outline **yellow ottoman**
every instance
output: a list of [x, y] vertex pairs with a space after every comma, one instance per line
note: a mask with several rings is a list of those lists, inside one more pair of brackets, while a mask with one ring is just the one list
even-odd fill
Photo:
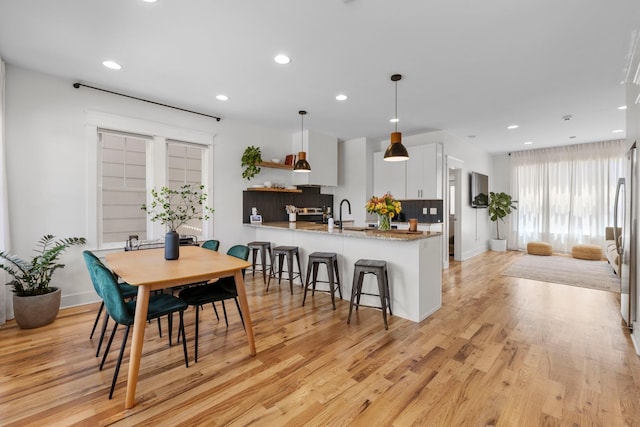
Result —
[[540, 242], [534, 241], [527, 244], [527, 253], [533, 255], [548, 256], [552, 255], [552, 248], [550, 244], [545, 242]]
[[571, 255], [575, 258], [587, 260], [602, 260], [602, 249], [599, 245], [583, 244], [579, 244], [572, 247]]

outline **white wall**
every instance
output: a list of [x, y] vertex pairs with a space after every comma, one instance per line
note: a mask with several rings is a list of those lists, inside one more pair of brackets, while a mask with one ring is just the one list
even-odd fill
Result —
[[358, 224], [362, 224], [368, 219], [364, 207], [368, 199], [372, 196], [373, 176], [373, 163], [365, 161], [365, 159], [372, 159], [372, 154], [376, 144], [366, 138], [359, 138], [343, 142], [339, 140], [338, 147], [338, 187], [323, 187], [322, 192], [334, 195], [334, 217], [337, 221], [339, 214], [339, 204], [342, 199], [349, 200], [351, 207], [351, 214], [348, 214], [347, 204], [343, 204], [343, 220], [353, 220]]
[[509, 154], [492, 155], [492, 167], [489, 182], [490, 191], [497, 192], [504, 192], [510, 194], [511, 190], [510, 158]]
[[[85, 185], [92, 171], [86, 169], [88, 148], [85, 129], [88, 111], [95, 111], [159, 123], [214, 135], [214, 164], [212, 200], [215, 211], [213, 218], [213, 237], [221, 241], [221, 251], [235, 244], [247, 242], [251, 234], [242, 224], [242, 190], [256, 181], [247, 182], [241, 178], [240, 158], [245, 147], [249, 145], [261, 146], [266, 159], [281, 157], [290, 150], [291, 135], [282, 132], [253, 126], [224, 119], [220, 121], [85, 88], [74, 89], [71, 81], [63, 80], [17, 67], [8, 64], [6, 86], [6, 169], [8, 185], [11, 242], [11, 250], [20, 256], [29, 257], [33, 246], [42, 235], [50, 233], [59, 237], [86, 236], [91, 228], [88, 212], [89, 193], [96, 190]], [[66, 307], [97, 300], [80, 254], [84, 248], [73, 248], [62, 257], [66, 269], [56, 271], [51, 285], [63, 288], [62, 306]], [[290, 181], [290, 172], [264, 169], [258, 180]], [[95, 242], [89, 241], [85, 249], [95, 249]], [[12, 310], [8, 306], [8, 315], [12, 318]], [[8, 305], [12, 298], [8, 295]]]

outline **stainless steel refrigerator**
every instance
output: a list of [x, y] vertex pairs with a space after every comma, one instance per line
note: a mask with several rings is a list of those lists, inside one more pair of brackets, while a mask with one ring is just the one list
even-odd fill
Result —
[[[636, 144], [634, 143], [626, 155], [625, 162], [625, 177], [619, 179], [617, 187], [614, 210], [614, 236], [618, 253], [621, 260], [620, 276], [621, 282], [621, 314], [628, 327], [632, 330], [637, 312], [636, 304], [637, 300], [637, 224], [638, 206], [636, 198], [638, 179]], [[617, 234], [621, 226], [620, 235]]]

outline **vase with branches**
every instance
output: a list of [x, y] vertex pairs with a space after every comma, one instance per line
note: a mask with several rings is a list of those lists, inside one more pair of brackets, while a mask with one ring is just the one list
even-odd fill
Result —
[[165, 259], [177, 259], [179, 256], [179, 239], [178, 228], [184, 225], [189, 221], [193, 219], [202, 220], [208, 220], [214, 210], [206, 204], [207, 195], [204, 191], [204, 184], [194, 188], [191, 184], [186, 184], [177, 189], [172, 189], [165, 186], [159, 190], [151, 189], [151, 204], [143, 204], [141, 208], [149, 215], [152, 222], [158, 222], [166, 226], [168, 230], [165, 240]]

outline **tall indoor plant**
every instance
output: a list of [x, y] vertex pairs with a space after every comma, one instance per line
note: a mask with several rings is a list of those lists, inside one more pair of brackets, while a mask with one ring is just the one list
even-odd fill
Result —
[[506, 239], [500, 239], [499, 226], [498, 220], [504, 222], [505, 217], [512, 213], [513, 210], [517, 209], [515, 205], [517, 201], [512, 200], [512, 196], [503, 192], [498, 193], [490, 192], [488, 209], [489, 207], [489, 216], [491, 221], [496, 223], [496, 239], [491, 239], [490, 244], [491, 250], [498, 251], [506, 251]]
[[14, 295], [13, 300], [14, 313], [16, 321], [21, 328], [26, 329], [43, 326], [52, 322], [56, 317], [60, 308], [61, 292], [59, 288], [49, 286], [53, 274], [56, 270], [65, 267], [58, 260], [62, 253], [71, 246], [85, 244], [86, 240], [82, 237], [73, 237], [56, 240], [54, 235], [45, 235], [39, 241], [34, 250], [36, 254], [29, 260], [23, 259], [9, 252], [4, 251], [0, 252], [0, 259], [4, 260], [0, 267], [14, 278], [7, 285], [12, 286]]
[[168, 231], [165, 237], [165, 259], [170, 260], [174, 260], [179, 258], [179, 236], [177, 229], [192, 219], [205, 220], [209, 220], [209, 214], [213, 213], [213, 209], [206, 205], [207, 195], [204, 191], [204, 184], [193, 188], [191, 184], [186, 184], [177, 189], [171, 189], [165, 186], [159, 190], [153, 189], [151, 191], [152, 200], [150, 205], [145, 204], [140, 208], [148, 213], [152, 222], [159, 222], [167, 227]]

